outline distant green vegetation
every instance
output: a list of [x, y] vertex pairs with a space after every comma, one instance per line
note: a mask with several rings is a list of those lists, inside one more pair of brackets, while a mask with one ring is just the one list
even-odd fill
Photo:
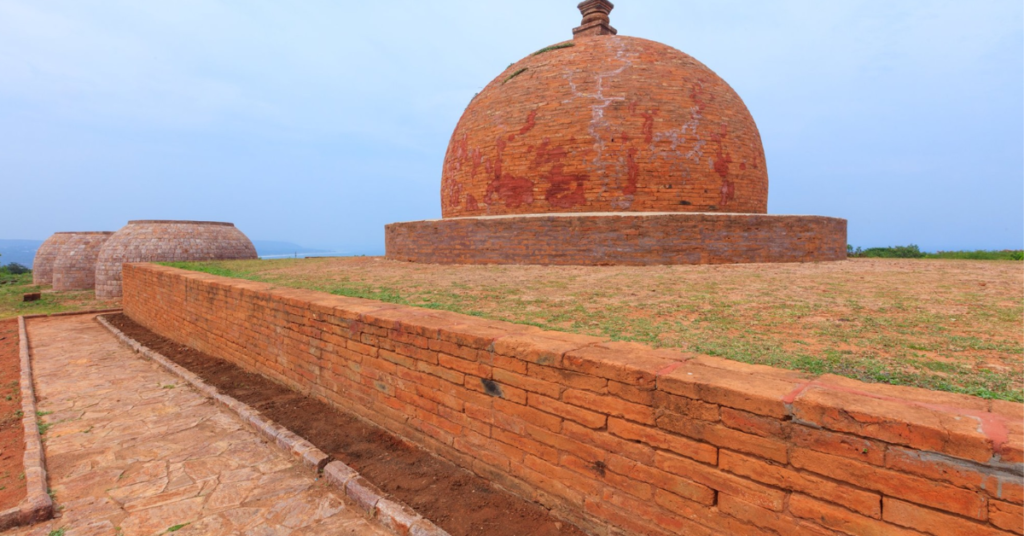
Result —
[[503, 85], [524, 72], [528, 70], [529, 69], [525, 67], [517, 70], [509, 75], [502, 83]]
[[922, 252], [917, 245], [912, 244], [905, 246], [875, 247], [862, 250], [860, 247], [854, 248], [848, 244], [848, 256], [859, 258], [918, 258], [941, 259], [984, 260], [1010, 260], [1019, 261], [1024, 260], [1024, 250], [986, 250], [964, 251], [941, 251], [934, 253]]

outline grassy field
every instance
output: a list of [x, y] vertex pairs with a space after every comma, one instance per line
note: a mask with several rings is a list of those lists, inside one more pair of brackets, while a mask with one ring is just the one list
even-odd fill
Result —
[[[51, 292], [48, 286], [37, 286], [32, 284], [32, 273], [14, 275], [0, 272], [0, 320], [24, 315], [37, 314], [48, 314], [93, 309], [117, 307], [119, 303], [115, 301], [96, 301], [92, 291]], [[28, 302], [22, 302], [23, 294], [42, 291], [41, 300]]]
[[917, 259], [852, 259], [844, 262], [809, 264], [623, 267], [443, 266], [392, 262], [376, 257], [175, 263], [171, 266], [286, 286], [451, 311], [562, 331], [602, 336], [660, 347], [676, 347], [735, 360], [819, 373], [832, 373], [867, 381], [913, 386], [1024, 402], [1024, 277], [1021, 262]]

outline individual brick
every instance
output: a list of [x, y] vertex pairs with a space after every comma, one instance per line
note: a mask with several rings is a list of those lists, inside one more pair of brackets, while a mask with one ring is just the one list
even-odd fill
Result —
[[617, 397], [600, 395], [585, 391], [570, 389], [563, 392], [562, 399], [566, 403], [606, 414], [610, 416], [620, 417], [646, 424], [654, 425], [654, 413], [652, 408], [632, 403]]
[[922, 536], [921, 532], [902, 528], [883, 521], [859, 515], [842, 507], [833, 505], [799, 494], [793, 494], [789, 499], [788, 510], [794, 516], [810, 520], [820, 525], [844, 534], [872, 536]]
[[946, 482], [955, 486], [976, 491], [982, 491], [991, 497], [1007, 501], [1024, 502], [1022, 491], [1023, 477], [1010, 471], [993, 470], [989, 468], [942, 455], [898, 447], [890, 446], [885, 452], [885, 466], [890, 469], [923, 477], [935, 481]]
[[723, 494], [718, 500], [717, 505], [721, 512], [753, 525], [766, 528], [780, 534], [796, 536], [832, 536], [834, 533], [816, 525], [796, 519], [790, 516], [758, 507], [732, 496]]
[[655, 464], [657, 468], [675, 474], [702, 484], [721, 493], [729, 494], [755, 505], [774, 511], [782, 511], [786, 494], [781, 491], [735, 476], [676, 455], [658, 452], [655, 457]]
[[794, 449], [791, 453], [791, 462], [794, 467], [811, 471], [820, 475], [850, 483], [859, 487], [879, 491], [883, 494], [980, 520], [987, 518], [987, 505], [985, 499], [977, 493], [943, 483], [884, 469], [851, 460], [802, 449]]
[[883, 498], [884, 520], [890, 523], [920, 531], [937, 536], [1006, 536], [1005, 532], [988, 526], [919, 506], [903, 501], [889, 497]]
[[1019, 535], [1024, 533], [1024, 506], [1017, 504], [1012, 504], [1000, 501], [989, 501], [989, 520], [991, 524]]
[[787, 444], [779, 440], [749, 434], [717, 424], [687, 418], [673, 414], [664, 414], [656, 420], [658, 427], [696, 440], [703, 441], [715, 446], [729, 448], [761, 457], [780, 463], [786, 463], [788, 459], [788, 448]]
[[832, 432], [826, 430], [799, 425], [791, 425], [789, 429], [789, 441], [794, 445], [825, 453], [844, 457], [861, 461], [875, 465], [881, 465], [885, 464], [886, 445], [880, 442], [852, 435]]
[[794, 418], [832, 430], [849, 433], [923, 450], [928, 450], [979, 462], [988, 462], [994, 454], [992, 438], [986, 434], [977, 419], [966, 418], [954, 409], [910, 403], [903, 399], [878, 397], [869, 392], [852, 392], [847, 389], [833, 389], [826, 385], [809, 387], [792, 404]]
[[586, 410], [578, 407], [563, 403], [555, 399], [530, 393], [528, 399], [528, 405], [540, 410], [578, 423], [593, 429], [599, 429], [604, 428], [608, 421], [607, 415], [600, 413]]
[[789, 468], [771, 464], [757, 459], [722, 449], [719, 453], [719, 467], [723, 470], [765, 484], [788, 490], [799, 492], [844, 506], [863, 515], [877, 519], [881, 519], [881, 495], [867, 492], [807, 473], [799, 472]]
[[722, 368], [696, 363], [688, 363], [658, 377], [658, 389], [674, 394], [718, 405], [742, 410], [759, 415], [777, 418], [787, 417], [789, 412], [785, 398], [804, 383], [797, 374], [791, 374], [768, 367], [749, 365], [738, 367]]
[[655, 428], [632, 423], [623, 419], [611, 418], [608, 422], [608, 432], [614, 435], [630, 441], [638, 441], [651, 446], [672, 451], [683, 456], [705, 463], [713, 465], [717, 462], [718, 449], [714, 446], [684, 437], [667, 433]]

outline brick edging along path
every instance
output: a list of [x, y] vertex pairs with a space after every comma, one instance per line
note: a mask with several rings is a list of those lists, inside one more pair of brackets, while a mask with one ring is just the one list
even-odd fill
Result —
[[16, 506], [0, 512], [0, 531], [18, 526], [30, 524], [46, 520], [53, 516], [53, 502], [48, 493], [45, 458], [39, 430], [29, 346], [24, 316], [18, 316], [20, 370], [19, 385], [21, 399], [25, 449], [23, 456], [23, 472], [26, 482], [26, 497]]
[[114, 326], [103, 316], [96, 316], [97, 321], [113, 333], [123, 344], [144, 357], [151, 360], [185, 381], [205, 396], [218, 402], [232, 411], [272, 443], [301, 460], [305, 466], [322, 475], [333, 485], [341, 490], [369, 516], [378, 519], [382, 525], [398, 536], [449, 536], [446, 532], [401, 502], [386, 498], [385, 493], [364, 478], [356, 471], [342, 462], [334, 460], [311, 443], [280, 425], [262, 416], [252, 408], [232, 397], [222, 393], [190, 371], [133, 339]]

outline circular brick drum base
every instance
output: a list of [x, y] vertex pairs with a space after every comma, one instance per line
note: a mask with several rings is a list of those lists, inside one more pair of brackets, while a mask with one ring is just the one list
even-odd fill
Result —
[[627, 265], [708, 264], [834, 261], [846, 259], [847, 223], [844, 219], [816, 216], [704, 213], [587, 213], [583, 214], [551, 214], [475, 217], [395, 223], [386, 226], [386, 257], [391, 260], [445, 264]]

